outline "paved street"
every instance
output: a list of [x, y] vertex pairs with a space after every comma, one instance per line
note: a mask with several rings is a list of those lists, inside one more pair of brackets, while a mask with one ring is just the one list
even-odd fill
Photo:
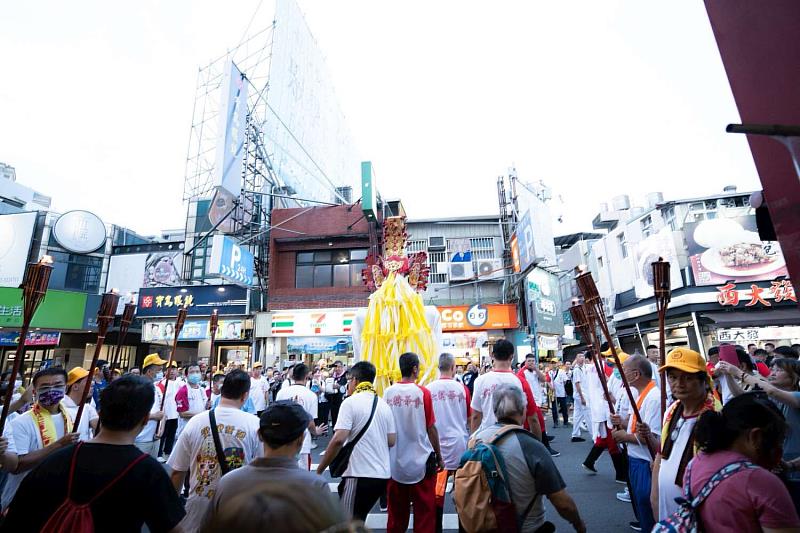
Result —
[[[613, 469], [607, 453], [597, 463], [599, 473], [595, 476], [589, 475], [580, 465], [591, 447], [588, 434], [584, 433], [585, 443], [570, 443], [571, 428], [552, 428], [552, 419], [547, 419], [548, 432], [556, 437], [552, 444], [555, 449], [561, 452], [561, 456], [554, 459], [567, 485], [567, 490], [575, 500], [590, 531], [609, 532], [618, 532], [631, 531], [627, 523], [634, 519], [630, 504], [617, 501], [615, 494], [624, 488], [613, 481]], [[457, 531], [457, 520], [451, 496], [448, 493], [445, 510], [444, 527], [446, 531]], [[386, 525], [386, 513], [382, 513], [376, 505], [368, 519], [367, 524], [373, 531], [383, 531]], [[546, 501], [546, 518], [555, 524], [558, 531], [572, 531], [571, 525], [559, 517], [551, 505]], [[320, 438], [319, 445], [312, 456], [315, 466], [319, 461], [319, 453], [323, 451], [327, 443], [327, 438]], [[335, 491], [339, 479], [331, 480], [331, 490]], [[324, 477], [329, 478], [327, 470]]]

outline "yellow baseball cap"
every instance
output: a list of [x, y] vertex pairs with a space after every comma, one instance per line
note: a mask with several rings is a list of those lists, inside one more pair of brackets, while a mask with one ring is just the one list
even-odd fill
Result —
[[168, 366], [172, 368], [177, 368], [177, 365], [178, 367], [177, 361], [172, 360], [174, 361]]
[[258, 368], [264, 367], [262, 366], [264, 365], [260, 362], [255, 362], [252, 367], [253, 369]]
[[142, 369], [143, 369], [151, 365], [165, 365], [168, 361], [161, 359], [157, 353], [153, 353], [146, 356], [144, 360], [142, 365]]
[[88, 370], [81, 367], [75, 367], [68, 372], [66, 385], [68, 387], [80, 380], [88, 376], [89, 374]]
[[225, 373], [221, 371], [217, 370], [219, 371], [214, 372], [213, 376], [211, 377], [224, 376], [225, 376]]
[[700, 372], [707, 373], [706, 361], [701, 354], [693, 350], [686, 348], [676, 348], [669, 352], [666, 357], [666, 364], [659, 369], [659, 371], [674, 368], [689, 373], [696, 373]]
[[[617, 362], [613, 355], [613, 354], [610, 348], [609, 349], [601, 353], [601, 355], [605, 356], [610, 364], [617, 364]], [[620, 363], [623, 363], [631, 356], [620, 349], [617, 349], [616, 352]]]

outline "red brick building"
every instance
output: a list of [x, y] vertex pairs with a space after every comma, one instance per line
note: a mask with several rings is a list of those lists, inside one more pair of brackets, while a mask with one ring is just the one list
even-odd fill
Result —
[[[269, 265], [268, 306], [270, 311], [281, 310], [367, 307], [369, 292], [362, 282], [361, 273], [371, 248], [370, 227], [357, 204], [304, 208], [276, 209], [272, 211]], [[377, 236], [373, 227], [373, 240]]]

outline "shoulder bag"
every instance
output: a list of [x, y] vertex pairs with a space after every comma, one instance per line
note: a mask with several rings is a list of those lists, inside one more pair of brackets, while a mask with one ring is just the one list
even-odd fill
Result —
[[375, 414], [378, 402], [378, 397], [376, 393], [373, 402], [371, 412], [369, 418], [364, 426], [356, 436], [356, 437], [342, 447], [342, 448], [330, 464], [329, 469], [332, 477], [341, 477], [348, 467], [350, 457], [355, 446], [365, 433], [369, 427]]

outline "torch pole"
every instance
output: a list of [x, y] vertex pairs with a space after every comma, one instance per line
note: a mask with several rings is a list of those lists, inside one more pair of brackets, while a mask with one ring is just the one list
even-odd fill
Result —
[[[209, 325], [210, 333], [209, 363], [211, 365], [213, 365], [215, 351], [215, 340], [218, 327], [218, 313], [217, 309], [214, 309], [211, 316]], [[217, 364], [216, 365], [217, 371], [220, 371], [220, 358], [219, 355], [216, 359]]]
[[111, 363], [111, 374], [113, 377], [113, 373], [116, 368], [120, 358], [121, 350], [125, 340], [129, 328], [133, 320], [133, 316], [136, 309], [136, 304], [130, 302], [125, 304], [120, 326], [115, 351]]
[[50, 256], [45, 256], [37, 263], [27, 265], [21, 287], [23, 304], [23, 321], [12, 371], [9, 381], [0, 418], [0, 435], [2, 435], [9, 412], [14, 390], [13, 384], [19, 373], [25, 355], [27, 335], [34, 315], [46, 294], [52, 269]]
[[594, 353], [592, 360], [598, 375], [609, 408], [610, 414], [615, 415], [615, 409], [609, 393], [606, 376], [601, 365], [600, 357], [601, 358], [598, 341], [594, 329], [594, 324], [591, 324], [590, 315], [584, 305], [578, 304], [570, 308], [573, 321], [589, 345], [589, 349]]
[[179, 309], [176, 320], [173, 343], [169, 358], [168, 357], [167, 369], [165, 373], [164, 390], [161, 401], [160, 407], [160, 411], [163, 411], [167, 393], [167, 389], [169, 384], [169, 374], [176, 350], [177, 350], [178, 339], [184, 325], [187, 315], [187, 309], [184, 307]]
[[114, 291], [103, 294], [97, 318], [98, 328], [98, 335], [92, 360], [84, 389], [76, 415], [73, 424], [73, 431], [77, 431], [84, 409], [85, 405], [93, 384], [93, 378], [99, 356], [102, 349], [107, 331], [114, 318], [114, 314], [118, 304], [119, 296]]
[[659, 372], [661, 388], [661, 409], [662, 421], [666, 410], [667, 397], [664, 366], [666, 353], [666, 338], [665, 325], [666, 315], [671, 297], [670, 268], [670, 263], [661, 258], [656, 262], [652, 262], [654, 286], [654, 294], [658, 316], [659, 338]]

